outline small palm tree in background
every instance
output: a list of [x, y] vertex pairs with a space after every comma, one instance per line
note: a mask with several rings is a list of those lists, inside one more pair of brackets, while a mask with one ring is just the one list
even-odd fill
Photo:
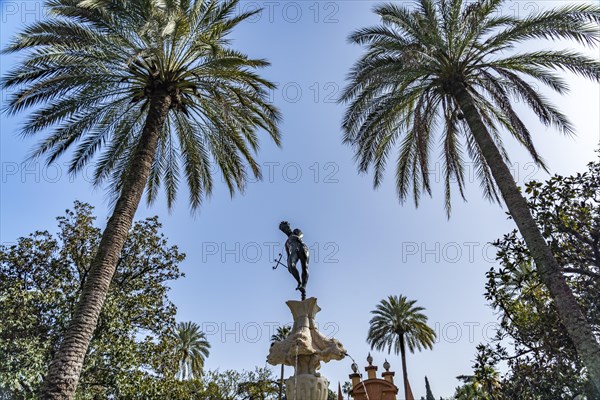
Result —
[[33, 153], [33, 158], [46, 155], [49, 164], [68, 151], [72, 157], [69, 172], [76, 173], [95, 160], [94, 184], [98, 186], [108, 181], [115, 199], [113, 213], [106, 226], [69, 326], [49, 368], [41, 394], [44, 399], [70, 399], [74, 395], [85, 356], [128, 232], [144, 191], [150, 204], [155, 200], [162, 184], [165, 189], [169, 208], [173, 203], [182, 180], [188, 185], [191, 208], [196, 210], [213, 189], [212, 163], [218, 167], [231, 193], [244, 190], [248, 174], [260, 177], [260, 168], [254, 157], [259, 145], [257, 130], [262, 129], [279, 145], [280, 136], [277, 126], [280, 114], [268, 101], [268, 91], [275, 86], [257, 74], [256, 69], [267, 66], [268, 61], [251, 58], [231, 48], [228, 36], [235, 27], [256, 12], [234, 15], [239, 0], [47, 0], [48, 19], [30, 25], [8, 45], [4, 52], [27, 52], [19, 65], [3, 77], [2, 88], [17, 90], [8, 101], [7, 112], [16, 113], [32, 108], [22, 131], [24, 136], [45, 135]]
[[500, 387], [499, 373], [493, 368], [486, 367], [485, 369], [478, 371], [478, 375], [462, 375], [457, 377], [457, 379], [463, 382], [463, 385], [456, 388], [454, 398], [457, 400], [493, 400], [498, 398], [497, 392]]
[[343, 394], [345, 394], [348, 400], [350, 397], [350, 391], [352, 390], [352, 386], [351, 382], [346, 381], [342, 386], [342, 390]]
[[[285, 340], [291, 331], [291, 326], [287, 325], [288, 326], [279, 326], [276, 331], [276, 333], [272, 335], [270, 340], [272, 344], [278, 342]], [[283, 363], [281, 366], [281, 372], [279, 386], [279, 400], [283, 399], [284, 374], [284, 369], [285, 365]]]
[[205, 360], [209, 354], [210, 345], [206, 338], [205, 333], [201, 331], [199, 326], [195, 323], [191, 322], [179, 322], [176, 328], [175, 339], [176, 344], [175, 351], [175, 356], [178, 358], [179, 368], [176, 378], [182, 380], [189, 380], [197, 378], [201, 376], [203, 369]]
[[455, 393], [453, 399], [458, 400], [492, 400], [489, 394], [485, 390], [482, 385], [476, 382], [467, 381], [464, 385], [456, 388]]
[[567, 93], [567, 84], [558, 72], [568, 71], [596, 82], [600, 81], [600, 62], [574, 50], [540, 50], [512, 52], [526, 40], [568, 39], [595, 49], [600, 41], [600, 9], [597, 5], [573, 4], [521, 18], [501, 12], [506, 0], [419, 0], [411, 10], [399, 4], [384, 4], [374, 8], [382, 21], [382, 25], [359, 30], [350, 36], [350, 41], [368, 47], [366, 52], [350, 72], [350, 83], [340, 100], [350, 103], [343, 122], [344, 142], [353, 146], [361, 173], [373, 169], [375, 186], [379, 185], [392, 152], [397, 151], [395, 176], [398, 196], [402, 202], [412, 194], [417, 205], [422, 192], [431, 194], [430, 169], [431, 151], [440, 147], [444, 163], [446, 208], [449, 216], [451, 205], [451, 181], [455, 181], [462, 197], [465, 184], [465, 156], [473, 161], [486, 198], [499, 202], [501, 195], [533, 258], [543, 283], [547, 286], [561, 319], [599, 391], [600, 387], [600, 345], [563, 276], [560, 267], [540, 232], [508, 167], [510, 162], [502, 143], [502, 132], [507, 133], [524, 146], [538, 165], [546, 167], [534, 146], [531, 134], [513, 107], [513, 100], [520, 100], [531, 109], [544, 125], [554, 127], [564, 134], [573, 134], [573, 127], [566, 117], [532, 86], [530, 80], [536, 80], [559, 94]]
[[406, 362], [406, 348], [413, 354], [415, 350], [432, 349], [436, 336], [435, 332], [427, 324], [428, 318], [422, 313], [423, 307], [415, 306], [416, 300], [408, 300], [404, 295], [395, 296], [391, 295], [386, 299], [382, 300], [371, 313], [375, 315], [370, 321], [370, 327], [368, 333], [367, 342], [371, 345], [371, 349], [383, 350], [387, 347], [388, 354], [393, 350], [396, 355], [400, 353], [402, 362], [405, 398], [408, 398], [408, 378]]

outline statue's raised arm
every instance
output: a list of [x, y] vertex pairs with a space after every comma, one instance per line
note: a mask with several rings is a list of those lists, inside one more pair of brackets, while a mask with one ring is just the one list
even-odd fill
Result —
[[288, 221], [282, 221], [279, 225], [279, 229], [289, 237], [293, 233], [290, 226]]

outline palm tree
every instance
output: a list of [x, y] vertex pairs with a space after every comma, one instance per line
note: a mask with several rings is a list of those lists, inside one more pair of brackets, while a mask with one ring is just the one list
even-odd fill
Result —
[[393, 350], [396, 355], [400, 353], [402, 362], [405, 399], [408, 398], [408, 377], [406, 363], [406, 347], [412, 353], [416, 350], [420, 351], [427, 348], [432, 349], [436, 336], [435, 332], [427, 324], [427, 317], [421, 312], [425, 309], [419, 306], [415, 306], [416, 300], [408, 300], [404, 295], [395, 296], [391, 295], [387, 299], [383, 299], [371, 313], [375, 315], [370, 321], [370, 327], [368, 333], [367, 342], [371, 345], [371, 349], [383, 350], [387, 347], [388, 354]]
[[342, 391], [346, 396], [348, 400], [350, 397], [350, 391], [352, 390], [352, 386], [351, 382], [346, 381], [342, 386]]
[[465, 385], [456, 388], [455, 393], [453, 399], [460, 400], [491, 400], [491, 398], [485, 390], [482, 385], [476, 382], [470, 382], [463, 384]]
[[176, 328], [175, 341], [176, 342], [175, 353], [179, 363], [179, 370], [175, 378], [182, 380], [190, 380], [201, 376], [205, 360], [209, 354], [210, 345], [206, 338], [205, 333], [201, 331], [199, 326], [195, 323], [191, 322], [179, 322]]
[[592, 5], [571, 5], [522, 18], [501, 14], [502, 0], [480, 0], [473, 4], [463, 0], [419, 0], [414, 11], [395, 4], [378, 5], [374, 10], [382, 19], [382, 25], [358, 30], [350, 36], [350, 41], [367, 47], [367, 51], [355, 65], [349, 76], [350, 82], [339, 101], [350, 103], [343, 121], [344, 142], [354, 148], [360, 171], [366, 172], [373, 167], [375, 187], [380, 184], [391, 152], [397, 148], [396, 175], [397, 195], [402, 202], [412, 193], [417, 206], [421, 193], [431, 193], [428, 169], [438, 127], [444, 163], [446, 210], [450, 214], [451, 180], [456, 180], [459, 193], [463, 198], [465, 152], [475, 163], [485, 197], [500, 203], [498, 190], [524, 239], [565, 326], [592, 378], [600, 391], [600, 346], [568, 286], [551, 251], [545, 242], [507, 165], [510, 161], [502, 144], [501, 132], [507, 132], [523, 145], [540, 166], [545, 167], [533, 144], [531, 134], [513, 108], [512, 99], [521, 100], [532, 109], [542, 123], [567, 134], [573, 134], [573, 127], [565, 116], [531, 85], [528, 79], [536, 80], [562, 95], [569, 88], [557, 71], [569, 71], [597, 82], [600, 78], [600, 67], [598, 61], [572, 50], [537, 50], [515, 54], [511, 49], [529, 39], [570, 39], [587, 46], [596, 47], [599, 41], [600, 6]]
[[476, 375], [461, 375], [456, 378], [463, 382], [462, 386], [457, 387], [454, 395], [456, 400], [492, 400], [497, 398], [497, 394], [500, 384], [499, 374], [493, 367], [487, 366], [478, 371]]
[[[288, 326], [279, 326], [276, 331], [276, 333], [271, 336], [271, 344], [285, 340], [291, 331], [291, 326], [287, 325]], [[284, 369], [285, 365], [283, 363], [281, 366], [281, 373], [279, 385], [279, 400], [283, 399], [284, 374]]]
[[49, 368], [41, 394], [44, 399], [70, 399], [75, 392], [84, 358], [126, 237], [144, 190], [149, 204], [154, 201], [161, 186], [165, 187], [168, 205], [172, 207], [181, 179], [187, 183], [192, 210], [197, 209], [213, 189], [211, 162], [219, 168], [231, 194], [244, 189], [249, 172], [260, 178], [260, 167], [254, 158], [259, 142], [256, 130], [263, 129], [279, 145], [278, 112], [268, 101], [268, 91], [275, 86], [254, 71], [269, 64], [266, 60], [253, 59], [231, 48], [228, 36], [232, 29], [254, 13], [234, 15], [238, 0], [47, 0], [48, 19], [29, 26], [8, 45], [4, 53], [26, 51], [26, 57], [2, 79], [2, 87], [18, 89], [8, 100], [7, 111], [12, 114], [32, 108], [22, 132], [25, 137], [48, 132], [32, 154], [33, 158], [46, 155], [48, 164], [71, 149], [70, 173], [76, 173], [90, 163], [95, 162], [94, 183], [100, 185], [108, 181], [114, 195], [114, 211], [107, 224], [70, 324]]

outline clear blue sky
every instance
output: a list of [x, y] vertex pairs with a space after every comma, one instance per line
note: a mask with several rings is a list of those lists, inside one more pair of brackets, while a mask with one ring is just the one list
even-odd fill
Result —
[[[309, 296], [316, 296], [323, 310], [317, 317], [324, 333], [336, 336], [363, 367], [369, 348], [365, 341], [370, 312], [384, 296], [402, 294], [424, 306], [431, 326], [439, 333], [435, 349], [408, 356], [409, 377], [417, 399], [424, 394], [424, 375], [428, 376], [435, 396], [450, 396], [457, 383], [455, 376], [469, 373], [476, 345], [492, 336], [496, 318], [483, 299], [485, 272], [494, 266], [494, 250], [487, 244], [514, 228], [501, 208], [482, 199], [476, 180], [468, 187], [468, 204], [456, 198], [451, 220], [445, 218], [440, 166], [433, 166], [434, 198], [426, 198], [418, 210], [410, 203], [402, 206], [396, 201], [391, 170], [379, 191], [373, 191], [371, 177], [357, 175], [351, 150], [341, 145], [340, 123], [343, 107], [333, 102], [344, 85], [345, 74], [362, 50], [345, 42], [351, 30], [378, 22], [370, 11], [375, 1], [308, 1], [242, 1], [241, 9], [265, 8], [262, 14], [236, 31], [233, 45], [254, 57], [268, 58], [273, 64], [264, 74], [280, 84], [272, 99], [283, 110], [283, 149], [276, 148], [265, 137], [259, 157], [266, 179], [248, 186], [246, 194], [231, 198], [222, 184], [197, 215], [190, 215], [184, 190], [171, 213], [162, 199], [150, 208], [141, 206], [135, 218], [159, 215], [170, 240], [188, 254], [181, 268], [188, 276], [172, 284], [170, 296], [178, 308], [178, 319], [198, 322], [207, 332], [212, 346], [208, 369], [253, 369], [255, 365], [264, 366], [273, 327], [292, 321], [284, 301], [297, 298], [292, 277], [282, 269], [272, 271], [272, 253], [280, 253], [285, 237], [277, 228], [282, 219], [302, 229], [312, 250]], [[54, 219], [77, 199], [94, 205], [100, 222], [108, 216], [107, 198], [103, 190], [93, 190], [85, 174], [70, 178], [65, 172], [66, 159], [47, 169], [41, 164], [25, 168], [21, 163], [36, 140], [21, 140], [16, 133], [23, 116], [8, 118], [2, 116], [0, 141], [1, 173], [0, 215], [1, 219], [0, 241], [6, 244], [37, 229], [55, 229]], [[553, 173], [568, 174], [584, 170], [599, 142], [599, 86], [571, 76], [572, 93], [554, 101], [575, 123], [579, 137], [569, 139], [544, 128], [526, 114], [537, 145]], [[44, 9], [38, 1], [1, 1], [1, 46], [25, 25], [43, 17]], [[514, 142], [506, 140], [518, 182], [546, 177]], [[335, 385], [348, 379], [350, 360], [325, 364], [321, 372]], [[508, 1], [505, 12], [524, 14], [562, 2]], [[400, 375], [399, 356], [373, 353], [378, 366], [387, 358]], [[2, 57], [2, 74], [15, 62], [15, 56]]]

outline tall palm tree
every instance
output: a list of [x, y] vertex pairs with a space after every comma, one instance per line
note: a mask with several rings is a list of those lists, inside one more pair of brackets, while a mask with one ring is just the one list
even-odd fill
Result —
[[213, 189], [211, 162], [219, 168], [232, 195], [236, 189], [243, 191], [249, 173], [260, 178], [260, 167], [254, 158], [259, 142], [257, 130], [262, 128], [279, 145], [278, 112], [268, 101], [268, 90], [275, 86], [257, 74], [256, 69], [267, 66], [268, 61], [251, 58], [231, 48], [228, 36], [232, 29], [254, 13], [235, 14], [237, 0], [46, 0], [49, 18], [26, 27], [5, 49], [3, 53], [26, 52], [23, 61], [3, 78], [2, 87], [18, 89], [8, 100], [7, 112], [16, 113], [35, 107], [28, 116], [21, 134], [28, 136], [46, 133], [31, 157], [47, 156], [48, 164], [71, 149], [70, 173], [76, 173], [94, 160], [95, 164], [94, 183], [100, 185], [108, 181], [115, 199], [113, 213], [107, 224], [70, 324], [49, 368], [41, 394], [44, 399], [70, 399], [74, 394], [90, 339], [93, 333], [129, 228], [144, 191], [150, 204], [156, 197], [162, 184], [165, 188], [168, 204], [172, 206], [182, 179], [187, 183], [192, 210], [197, 209]]
[[370, 327], [368, 333], [367, 342], [371, 345], [371, 349], [383, 350], [387, 347], [388, 354], [393, 350], [395, 354], [400, 353], [402, 362], [403, 374], [403, 379], [405, 398], [408, 398], [408, 377], [406, 363], [406, 348], [413, 354], [415, 350], [432, 349], [436, 336], [435, 332], [427, 324], [427, 317], [421, 312], [425, 309], [419, 306], [415, 306], [416, 300], [409, 300], [403, 295], [396, 296], [390, 295], [387, 299], [383, 299], [371, 313], [375, 315], [370, 321]]
[[182, 380], [189, 380], [201, 376], [205, 360], [209, 354], [210, 345], [206, 338], [205, 333], [201, 331], [199, 326], [195, 323], [191, 322], [179, 322], [176, 328], [175, 339], [176, 344], [175, 353], [179, 363], [179, 370], [175, 378]]
[[[285, 340], [291, 331], [291, 326], [288, 325], [284, 326], [279, 326], [276, 331], [276, 333], [272, 335], [270, 340], [272, 344]], [[279, 386], [279, 397], [278, 395], [279, 400], [283, 399], [284, 374], [284, 369], [285, 365], [283, 363], [281, 366], [281, 372]]]
[[557, 71], [569, 71], [597, 82], [600, 78], [599, 62], [574, 50], [538, 50], [515, 53], [512, 49], [529, 39], [569, 39], [594, 48], [599, 42], [600, 7], [594, 5], [571, 5], [522, 18], [505, 15], [500, 10], [505, 0], [483, 0], [473, 3], [462, 0], [419, 0], [414, 11], [395, 4], [378, 5], [375, 10], [382, 20], [382, 25], [358, 30], [349, 37], [352, 42], [367, 46], [367, 51], [351, 70], [349, 83], [340, 100], [350, 103], [343, 122], [344, 142], [354, 148], [360, 171], [366, 172], [373, 167], [375, 187], [380, 184], [390, 153], [397, 151], [395, 179], [398, 197], [403, 202], [412, 193], [417, 206], [422, 193], [431, 193], [428, 168], [438, 129], [444, 162], [446, 210], [450, 213], [451, 181], [455, 178], [459, 193], [463, 198], [465, 152], [475, 163], [485, 197], [500, 202], [498, 190], [524, 239], [565, 326], [592, 378], [600, 391], [600, 346], [568, 286], [551, 251], [545, 242], [507, 165], [510, 161], [502, 144], [502, 132], [508, 133], [524, 146], [539, 165], [545, 167], [533, 144], [531, 134], [515, 111], [511, 99], [522, 100], [546, 126], [552, 126], [567, 134], [573, 133], [573, 127], [565, 116], [527, 81], [535, 79], [561, 95], [567, 91], [567, 84]]

